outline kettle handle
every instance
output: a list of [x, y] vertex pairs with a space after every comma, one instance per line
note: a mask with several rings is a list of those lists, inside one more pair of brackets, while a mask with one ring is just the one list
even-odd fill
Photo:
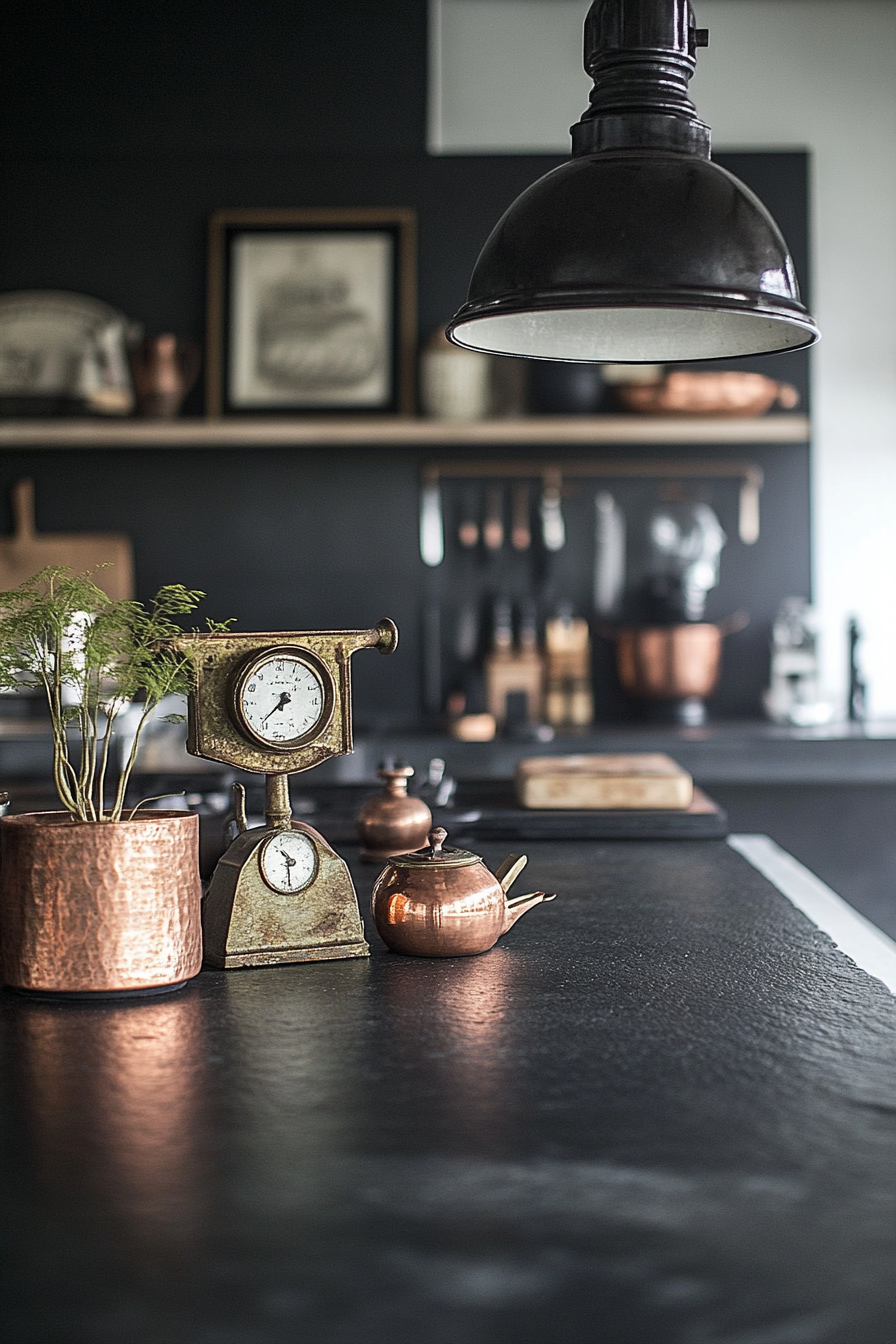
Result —
[[513, 883], [525, 867], [528, 861], [527, 855], [510, 854], [501, 864], [496, 871], [495, 875], [505, 895]]

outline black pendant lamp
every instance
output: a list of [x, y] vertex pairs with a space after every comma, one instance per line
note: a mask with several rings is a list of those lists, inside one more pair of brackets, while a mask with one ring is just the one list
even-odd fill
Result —
[[710, 129], [699, 120], [687, 88], [696, 67], [696, 48], [708, 45], [708, 31], [696, 28], [689, 0], [595, 0], [585, 21], [585, 69], [595, 82], [588, 110], [572, 129], [572, 159], [524, 190], [496, 225], [475, 266], [467, 300], [447, 329], [457, 345], [488, 352], [554, 360], [594, 362], [671, 362], [757, 355], [807, 346], [818, 340], [819, 331], [800, 299], [793, 264], [781, 232], [760, 200], [734, 176], [710, 160]]

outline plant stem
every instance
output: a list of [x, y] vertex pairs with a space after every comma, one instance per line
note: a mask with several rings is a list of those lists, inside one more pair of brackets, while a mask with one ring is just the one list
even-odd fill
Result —
[[113, 723], [119, 712], [117, 698], [113, 698], [108, 704], [106, 710], [106, 727], [103, 739], [97, 786], [97, 801], [99, 820], [105, 820], [104, 796], [106, 772], [108, 763], [112, 735]]
[[67, 744], [64, 727], [55, 711], [54, 688], [47, 676], [45, 669], [41, 666], [40, 673], [49, 704], [53, 729], [54, 749], [53, 770], [54, 782], [61, 801], [66, 809], [74, 815], [80, 815], [77, 801], [70, 788], [64, 773], [64, 766], [74, 778], [74, 772], [67, 758]]
[[124, 800], [132, 769], [136, 760], [141, 733], [157, 701], [147, 702], [138, 725], [127, 761], [121, 772], [114, 806], [110, 820], [117, 822], [121, 820]]

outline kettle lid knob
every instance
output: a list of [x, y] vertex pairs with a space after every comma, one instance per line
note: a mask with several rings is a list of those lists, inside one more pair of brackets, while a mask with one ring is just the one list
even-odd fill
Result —
[[448, 834], [445, 828], [440, 826], [432, 829], [428, 834], [428, 839], [430, 846], [430, 853], [428, 857], [435, 859], [442, 857], [442, 848], [446, 839]]

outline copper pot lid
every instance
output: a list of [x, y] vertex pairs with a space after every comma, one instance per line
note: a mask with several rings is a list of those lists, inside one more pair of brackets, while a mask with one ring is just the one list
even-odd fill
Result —
[[458, 868], [482, 862], [481, 856], [466, 850], [444, 845], [448, 832], [442, 827], [435, 827], [428, 834], [429, 846], [407, 854], [394, 856], [389, 860], [390, 864], [400, 868]]

